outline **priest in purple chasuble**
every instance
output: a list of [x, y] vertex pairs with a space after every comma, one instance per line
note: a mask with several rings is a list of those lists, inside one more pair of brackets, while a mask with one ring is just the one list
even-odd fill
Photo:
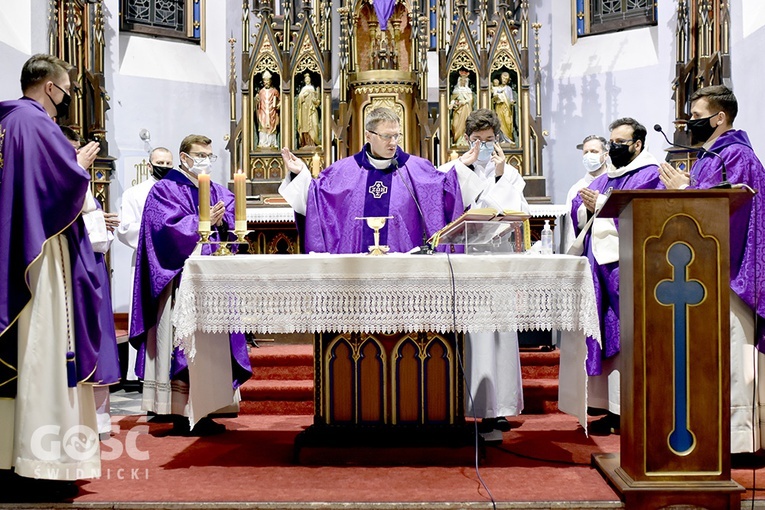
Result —
[[367, 253], [369, 246], [374, 245], [373, 230], [356, 217], [390, 216], [380, 233], [380, 244], [389, 246], [391, 252], [405, 252], [422, 245], [423, 241], [462, 213], [462, 199], [455, 171], [441, 173], [427, 160], [406, 153], [397, 146], [400, 136], [400, 121], [395, 112], [386, 108], [377, 108], [367, 115], [365, 136], [367, 143], [361, 152], [337, 162], [323, 171], [317, 179], [312, 179], [305, 164], [285, 148], [282, 154], [290, 174], [278, 189], [298, 215], [305, 215], [304, 244], [305, 252], [346, 253]]
[[[197, 174], [209, 169], [213, 156], [210, 139], [200, 135], [189, 135], [182, 141], [180, 150], [181, 170], [172, 170], [152, 187], [146, 200], [136, 254], [136, 266], [133, 292], [132, 321], [130, 327], [130, 341], [137, 350], [136, 373], [144, 382], [142, 407], [146, 410], [160, 414], [176, 414], [175, 432], [207, 435], [226, 431], [224, 426], [204, 417], [189, 431], [188, 408], [188, 363], [184, 351], [173, 347], [173, 329], [171, 323], [172, 299], [181, 277], [184, 263], [194, 250], [199, 239], [198, 194]], [[251, 377], [251, 371], [246, 340], [242, 333], [230, 334], [231, 366], [233, 381], [210, 381], [211, 384], [229, 384], [234, 390]], [[234, 223], [234, 196], [229, 190], [215, 183], [211, 183], [210, 195], [211, 210], [210, 215], [211, 225], [218, 226], [224, 223], [233, 231]], [[210, 246], [206, 244], [203, 254], [210, 254]]]
[[[613, 165], [607, 172], [594, 179], [587, 188], [583, 188], [573, 200], [571, 214], [575, 232], [582, 242], [583, 253], [588, 259], [592, 269], [596, 300], [598, 308], [602, 346], [592, 337], [586, 338], [587, 347], [586, 370], [589, 376], [604, 376], [596, 380], [590, 379], [590, 406], [607, 410], [613, 415], [607, 415], [603, 424], [608, 423], [608, 428], [618, 428], [618, 416], [620, 409], [618, 379], [608, 381], [610, 372], [619, 370], [617, 356], [621, 349], [619, 313], [619, 254], [618, 219], [596, 217], [590, 222], [593, 213], [605, 203], [610, 190], [654, 189], [659, 185], [658, 162], [645, 148], [646, 128], [632, 118], [621, 118], [611, 124], [609, 156]], [[593, 432], [599, 432], [593, 423]], [[598, 386], [603, 381], [603, 387]]]
[[[94, 255], [82, 220], [81, 213], [90, 181], [89, 168], [100, 150], [96, 142], [89, 143], [77, 154], [52, 118], [68, 113], [70, 82], [67, 63], [51, 55], [34, 55], [25, 64], [21, 72], [22, 99], [0, 103], [0, 297], [0, 470], [14, 469], [21, 477], [66, 480], [100, 477], [100, 458], [92, 383], [96, 369], [101, 337], [97, 315], [101, 301], [101, 289]], [[65, 448], [52, 458], [41, 458], [32, 438], [44, 427], [52, 431], [47, 440], [62, 443], [74, 427], [85, 432], [82, 453], [71, 457]]]
[[[82, 216], [96, 262], [97, 274], [102, 291], [102, 298], [98, 314], [101, 331], [101, 340], [97, 365], [92, 379], [98, 386], [104, 386], [103, 391], [96, 388], [96, 401], [108, 399], [109, 390], [105, 386], [118, 383], [121, 377], [118, 358], [116, 332], [114, 324], [114, 315], [111, 297], [111, 283], [108, 266], [106, 262], [105, 255], [108, 251], [114, 238], [110, 228], [113, 222], [114, 214], [104, 213], [102, 205], [95, 198], [92, 193], [88, 190], [82, 212]], [[69, 127], [61, 126], [62, 132], [77, 152], [81, 149], [81, 140], [79, 134]], [[111, 432], [111, 423], [102, 423], [100, 408], [99, 413], [99, 433]], [[108, 417], [109, 410], [108, 403], [105, 410]], [[106, 216], [110, 217], [109, 226], [106, 220]]]
[[[759, 450], [765, 437], [765, 426], [759, 417], [763, 415], [765, 396], [765, 354], [765, 237], [765, 205], [761, 194], [765, 189], [765, 169], [757, 156], [745, 131], [734, 129], [733, 123], [738, 111], [737, 98], [727, 86], [717, 85], [700, 89], [691, 96], [691, 118], [687, 125], [694, 143], [702, 143], [705, 150], [700, 151], [689, 175], [663, 162], [660, 170], [662, 183], [669, 189], [708, 189], [719, 185], [724, 179], [722, 168], [724, 163], [728, 182], [734, 185], [745, 185], [756, 191], [753, 200], [740, 206], [730, 217], [730, 293], [731, 389], [731, 453], [752, 452]], [[756, 392], [753, 386], [756, 380], [758, 387]]]

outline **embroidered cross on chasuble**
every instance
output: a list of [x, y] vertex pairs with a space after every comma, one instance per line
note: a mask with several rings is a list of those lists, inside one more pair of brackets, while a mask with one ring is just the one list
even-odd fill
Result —
[[[367, 173], [367, 188], [368, 192], [365, 196], [364, 213], [365, 217], [376, 216], [374, 217], [389, 216], [390, 198], [391, 194], [389, 191], [395, 172], [392, 168], [384, 170], [363, 168]], [[374, 245], [373, 230], [366, 227], [363, 231], [363, 247]], [[380, 230], [380, 245], [387, 245], [388, 223]]]

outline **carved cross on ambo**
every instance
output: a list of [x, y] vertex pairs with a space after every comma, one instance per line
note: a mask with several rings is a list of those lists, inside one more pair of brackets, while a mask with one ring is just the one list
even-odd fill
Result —
[[660, 282], [656, 287], [655, 296], [659, 303], [673, 307], [674, 379], [673, 391], [674, 409], [674, 428], [668, 438], [669, 447], [678, 455], [689, 454], [695, 444], [695, 437], [688, 425], [688, 417], [687, 344], [688, 321], [687, 316], [687, 307], [699, 304], [704, 300], [705, 294], [704, 286], [696, 280], [687, 280], [687, 268], [693, 257], [691, 249], [686, 243], [675, 243], [668, 249], [668, 259], [673, 268], [673, 279]]

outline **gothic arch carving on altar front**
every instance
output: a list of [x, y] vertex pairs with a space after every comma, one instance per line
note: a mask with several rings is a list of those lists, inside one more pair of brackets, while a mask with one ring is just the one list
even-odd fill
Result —
[[[457, 380], [458, 369], [455, 355], [450, 343], [440, 334], [419, 332], [404, 336], [392, 347], [390, 359], [392, 402], [392, 424], [411, 423], [453, 423], [457, 410], [453, 407], [456, 400], [462, 397]], [[417, 388], [416, 392], [402, 392], [400, 388]], [[446, 393], [431, 391], [435, 388], [448, 388]]]
[[[386, 351], [380, 340], [374, 335], [354, 333], [338, 335], [327, 344], [323, 365], [324, 381], [327, 401], [322, 404], [330, 411], [328, 424], [347, 423], [388, 423], [386, 416], [387, 402], [385, 368], [387, 364]], [[366, 396], [367, 401], [361, 401], [362, 394]], [[354, 383], [350, 386], [346, 382], [350, 380]]]

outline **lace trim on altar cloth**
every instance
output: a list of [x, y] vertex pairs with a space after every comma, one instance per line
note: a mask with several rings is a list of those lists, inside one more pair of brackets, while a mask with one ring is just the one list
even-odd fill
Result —
[[223, 278], [219, 275], [185, 274], [176, 298], [173, 320], [177, 345], [193, 354], [194, 331], [199, 330], [211, 333], [243, 332], [254, 333], [276, 333], [325, 331], [383, 333], [402, 331], [472, 332], [550, 329], [579, 331], [599, 339], [599, 329], [591, 273], [579, 270], [575, 271], [536, 272], [510, 277], [487, 279], [485, 274], [459, 274], [455, 279], [455, 303], [452, 307], [451, 280], [447, 278], [409, 277], [404, 280], [372, 274], [353, 279], [337, 274], [326, 274], [306, 282], [306, 275], [279, 275], [278, 280], [264, 280], [262, 275], [237, 274], [235, 278]]

